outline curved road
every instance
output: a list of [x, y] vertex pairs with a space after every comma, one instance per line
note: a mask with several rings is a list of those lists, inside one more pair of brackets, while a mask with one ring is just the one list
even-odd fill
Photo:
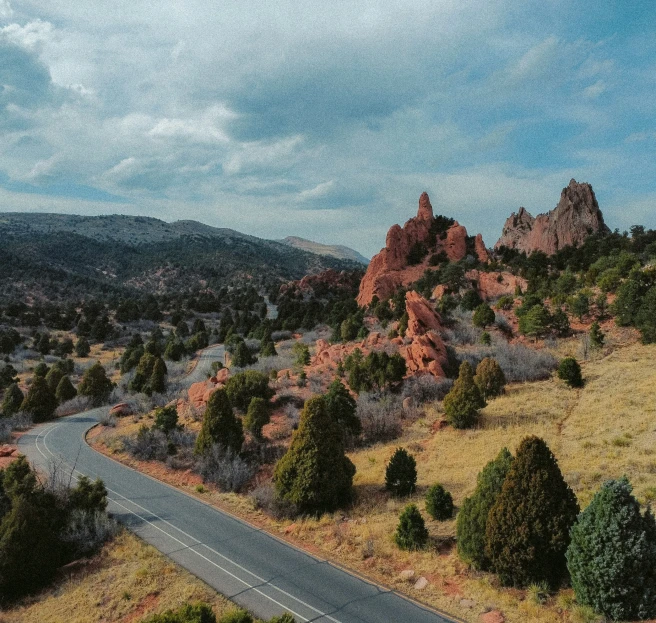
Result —
[[[387, 589], [375, 585], [294, 547], [249, 524], [100, 454], [85, 443], [86, 432], [96, 424], [105, 407], [44, 424], [34, 428], [19, 439], [19, 448], [36, 467], [46, 469], [52, 461], [61, 462], [76, 473], [103, 480], [109, 492], [109, 511], [120, 521], [150, 544], [230, 599], [265, 619], [286, 612], [292, 613], [298, 622], [315, 621], [338, 623], [446, 623], [454, 620], [416, 604]], [[188, 378], [192, 382], [205, 378], [210, 365], [220, 354], [223, 346], [203, 350], [196, 368]]]

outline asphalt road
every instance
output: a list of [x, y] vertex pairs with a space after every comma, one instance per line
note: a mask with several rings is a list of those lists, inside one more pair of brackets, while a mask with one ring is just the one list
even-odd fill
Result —
[[[375, 585], [294, 547], [249, 524], [100, 454], [85, 443], [85, 433], [97, 422], [105, 407], [40, 425], [21, 437], [18, 446], [36, 467], [46, 469], [53, 461], [86, 476], [103, 479], [109, 493], [109, 511], [121, 522], [150, 544], [230, 599], [265, 619], [286, 612], [292, 613], [298, 622], [313, 621], [340, 623], [443, 623], [454, 620], [412, 602], [389, 590]], [[202, 379], [219, 352], [217, 347], [204, 352], [189, 380], [194, 383], [194, 373]]]

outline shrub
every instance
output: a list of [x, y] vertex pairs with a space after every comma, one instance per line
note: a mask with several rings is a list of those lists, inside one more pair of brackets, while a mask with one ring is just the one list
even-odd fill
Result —
[[[143, 623], [217, 623], [216, 618], [211, 608], [211, 606], [205, 603], [199, 603], [197, 604], [186, 604], [175, 610], [168, 610], [163, 613], [152, 615], [141, 622]], [[252, 623], [252, 620], [247, 623]]]
[[447, 419], [452, 426], [459, 429], [472, 427], [479, 416], [479, 411], [485, 404], [484, 400], [479, 390], [474, 381], [472, 366], [467, 362], [463, 362], [460, 367], [458, 379], [455, 382], [451, 390], [444, 400], [444, 407]]
[[218, 444], [236, 453], [240, 452], [244, 439], [242, 423], [235, 417], [226, 389], [218, 389], [212, 393], [208, 401], [199, 435], [196, 442], [195, 452], [200, 455], [209, 450], [213, 445]]
[[417, 550], [423, 548], [426, 544], [428, 540], [428, 532], [420, 512], [415, 504], [410, 504], [405, 507], [400, 516], [398, 525], [394, 535], [394, 539], [399, 548], [406, 550]]
[[558, 364], [557, 360], [552, 354], [545, 350], [536, 350], [521, 344], [512, 345], [502, 342], [496, 345], [491, 354], [501, 367], [508, 382], [523, 382], [539, 380], [549, 378]]
[[589, 333], [590, 344], [592, 348], [598, 349], [603, 347], [605, 339], [605, 335], [601, 330], [599, 323], [596, 321], [592, 323]]
[[29, 389], [19, 409], [31, 414], [35, 422], [42, 422], [52, 417], [57, 406], [57, 401], [54, 393], [43, 376], [35, 376]]
[[348, 390], [339, 379], [335, 379], [329, 387], [325, 397], [328, 412], [338, 425], [341, 430], [348, 436], [358, 436], [362, 431], [362, 425], [360, 420], [356, 414], [356, 403]]
[[24, 398], [24, 396], [17, 383], [12, 383], [6, 390], [0, 410], [3, 417], [8, 417], [19, 411]]
[[373, 443], [380, 441], [387, 441], [398, 437], [401, 432], [401, 420], [403, 413], [401, 401], [397, 397], [387, 393], [382, 394], [372, 393], [362, 393], [358, 398], [356, 412], [357, 416], [361, 423], [364, 442]]
[[454, 509], [453, 501], [451, 493], [445, 490], [441, 484], [435, 484], [426, 492], [426, 510], [433, 519], [440, 521], [448, 520], [452, 517]]
[[483, 400], [501, 395], [504, 391], [506, 382], [505, 376], [499, 364], [492, 358], [486, 357], [477, 366], [474, 381], [480, 392]]
[[386, 467], [385, 482], [386, 489], [395, 495], [401, 497], [409, 495], [415, 491], [417, 477], [416, 462], [413, 456], [408, 453], [404, 448], [397, 448]]
[[519, 331], [523, 334], [531, 337], [538, 338], [546, 334], [551, 323], [551, 317], [548, 311], [542, 304], [535, 305], [525, 313], [519, 316]]
[[243, 424], [256, 438], [261, 439], [262, 429], [270, 420], [270, 416], [268, 406], [265, 400], [259, 397], [255, 397], [251, 399]]
[[481, 303], [475, 310], [472, 319], [473, 324], [478, 327], [483, 328], [493, 324], [495, 320], [495, 313], [489, 305], [485, 303]]
[[558, 377], [567, 383], [571, 388], [579, 388], [584, 385], [580, 366], [574, 357], [566, 357], [560, 362], [558, 369]]
[[292, 351], [295, 356], [295, 366], [301, 368], [310, 364], [310, 354], [308, 345], [301, 342], [297, 342], [292, 346]]
[[537, 437], [527, 437], [520, 444], [501, 491], [489, 513], [486, 529], [486, 553], [504, 585], [526, 586], [533, 583], [546, 582], [552, 589], [559, 585], [566, 571], [565, 553], [569, 544], [569, 533], [579, 511], [578, 503], [574, 494], [563, 478], [555, 458], [545, 442]]
[[253, 398], [257, 397], [267, 401], [272, 397], [273, 393], [269, 386], [269, 379], [267, 375], [261, 372], [251, 370], [247, 370], [236, 374], [228, 379], [225, 386], [226, 393], [232, 405], [243, 412], [247, 410], [250, 403]]
[[656, 342], [656, 287], [652, 287], [645, 295], [635, 317], [635, 325], [641, 332], [641, 336], [643, 344], [648, 344]]
[[355, 466], [345, 455], [343, 436], [337, 424], [330, 415], [323, 397], [315, 396], [307, 401], [301, 415], [299, 427], [293, 436], [289, 449], [276, 466], [274, 472], [274, 483], [279, 496], [296, 505], [301, 512], [319, 514], [326, 511], [330, 512], [350, 502], [352, 495], [352, 480], [355, 473]]
[[158, 430], [153, 430], [144, 425], [140, 427], [136, 436], [132, 437], [124, 437], [122, 440], [124, 450], [135, 457], [141, 460], [154, 460], [163, 461], [167, 458], [169, 446], [168, 441], [165, 434]]
[[567, 565], [578, 602], [592, 607], [598, 612], [614, 620], [632, 620], [656, 617], [656, 524], [649, 510], [643, 516], [638, 501], [631, 495], [632, 487], [626, 479], [605, 482], [579, 517], [571, 532], [571, 542], [567, 551]]
[[501, 491], [504, 482], [514, 458], [507, 449], [503, 448], [495, 459], [489, 462], [478, 475], [476, 489], [472, 495], [464, 500], [457, 517], [456, 531], [457, 539], [457, 551], [460, 558], [476, 569], [487, 571], [490, 567], [490, 561], [485, 552], [486, 534], [486, 529], [489, 512]]
[[78, 393], [82, 396], [88, 396], [92, 401], [93, 406], [99, 406], [107, 401], [114, 385], [107, 377], [104, 367], [98, 362], [97, 362], [86, 371], [78, 388]]
[[431, 375], [422, 375], [420, 376], [412, 376], [404, 381], [403, 392], [403, 397], [411, 397], [417, 405], [443, 400], [453, 385], [453, 380], [443, 377], [437, 378]]
[[463, 310], [472, 311], [476, 309], [480, 304], [481, 306], [482, 301], [477, 291], [473, 289], [466, 291], [463, 295], [460, 301], [460, 306]]
[[210, 482], [217, 485], [223, 492], [240, 492], [253, 476], [255, 472], [255, 468], [233, 451], [215, 443], [211, 448], [202, 454], [197, 463], [197, 469], [203, 478], [204, 482]]
[[514, 302], [514, 297], [510, 295], [504, 295], [499, 298], [495, 306], [499, 310], [509, 310], [513, 308]]
[[169, 406], [156, 409], [155, 413], [154, 428], [162, 432], [167, 435], [178, 428], [178, 417], [176, 405]]

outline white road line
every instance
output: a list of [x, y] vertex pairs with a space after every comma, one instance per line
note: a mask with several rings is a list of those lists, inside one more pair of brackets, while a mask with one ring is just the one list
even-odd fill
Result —
[[[134, 505], [195, 542], [251, 576], [257, 580], [295, 601], [301, 605], [317, 613], [320, 617], [324, 617], [334, 623], [342, 623], [340, 621], [305, 602], [257, 575], [224, 555], [205, 544], [183, 530], [160, 517], [155, 513], [115, 491], [107, 487], [108, 491], [120, 497], [127, 502]], [[270, 596], [263, 593], [253, 585], [238, 577], [193, 549], [196, 545], [190, 546], [118, 502], [117, 500], [111, 500], [115, 503], [142, 520], [148, 523], [202, 558], [255, 591], [267, 598], [274, 603], [306, 621], [310, 620], [291, 610]], [[45, 433], [41, 440], [45, 450], [54, 458], [58, 458], [48, 447], [46, 442], [48, 435], [63, 424], [57, 423], [42, 430], [35, 439], [35, 447], [47, 462], [49, 457], [41, 451], [38, 445], [38, 440]], [[73, 472], [79, 475], [84, 475], [78, 470], [73, 468]]]

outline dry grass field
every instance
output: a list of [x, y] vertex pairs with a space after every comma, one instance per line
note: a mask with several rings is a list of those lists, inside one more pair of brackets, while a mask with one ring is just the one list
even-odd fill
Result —
[[[452, 493], [457, 508], [475, 488], [477, 473], [505, 446], [513, 452], [526, 435], [543, 436], [558, 459], [562, 472], [584, 508], [602, 481], [627, 474], [641, 503], [649, 503], [656, 498], [656, 346], [643, 346], [634, 342], [623, 347], [617, 343], [582, 364], [586, 387], [574, 391], [556, 378], [543, 381], [509, 386], [505, 395], [490, 402], [484, 411], [478, 428], [464, 432], [436, 426], [442, 417], [440, 402], [427, 407], [424, 416], [406, 424], [402, 437], [392, 442], [359, 449], [349, 454], [358, 469], [355, 478], [356, 502], [350, 510], [316, 519], [276, 521], [256, 510], [247, 496], [208, 491], [198, 494], [194, 480], [182, 484], [173, 471], [160, 464], [142, 464], [138, 467], [246, 518], [325, 557], [359, 571], [406, 594], [474, 623], [487, 610], [501, 610], [509, 623], [588, 622], [601, 620], [575, 604], [571, 589], [546, 598], [534, 590], [502, 589], [493, 575], [470, 571], [455, 555], [455, 521], [435, 522], [425, 514], [424, 494], [429, 485], [440, 482]], [[418, 492], [409, 499], [396, 500], [384, 492], [385, 465], [397, 447], [405, 447], [416, 457], [418, 470]], [[401, 510], [408, 502], [416, 502], [426, 519], [431, 537], [430, 546], [423, 552], [401, 552], [391, 539]], [[111, 437], [134, 429], [138, 426], [128, 417], [117, 428], [100, 436], [111, 447]], [[561, 342], [558, 347], [560, 356], [576, 352], [578, 341]], [[424, 576], [429, 584], [420, 590], [414, 588], [415, 579]], [[414, 570], [413, 580], [404, 579], [400, 572]]]
[[218, 615], [234, 608], [232, 604], [203, 583], [128, 532], [123, 532], [112, 542], [105, 546], [101, 552], [86, 563], [64, 569], [59, 580], [43, 593], [25, 601], [13, 609], [0, 613], [0, 622], [5, 623], [89, 623], [101, 621], [105, 623], [139, 623], [145, 616], [176, 608], [188, 602], [203, 601], [210, 603]]

